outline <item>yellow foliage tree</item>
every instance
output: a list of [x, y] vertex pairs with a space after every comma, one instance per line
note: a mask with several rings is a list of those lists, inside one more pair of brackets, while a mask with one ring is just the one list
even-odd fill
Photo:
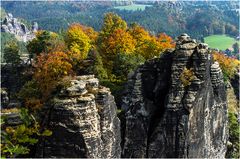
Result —
[[89, 37], [84, 33], [82, 26], [77, 24], [73, 24], [68, 28], [65, 39], [65, 42], [70, 52], [71, 59], [72, 58], [78, 60], [82, 60], [86, 58], [91, 47], [91, 41]]
[[136, 41], [128, 32], [121, 29], [116, 29], [109, 37], [107, 43], [106, 53], [114, 54], [115, 55], [119, 53], [132, 54], [135, 50]]
[[142, 27], [138, 25], [133, 25], [129, 30], [130, 34], [133, 36], [136, 41], [136, 53], [141, 55], [146, 59], [148, 59], [161, 55], [159, 54], [169, 48], [174, 48], [175, 46], [175, 45], [171, 37], [166, 35], [167, 34], [162, 33], [157, 37], [151, 35]]
[[127, 31], [127, 24], [121, 17], [114, 13], [107, 13], [104, 18], [104, 23], [102, 28], [99, 34], [97, 42], [98, 50], [100, 54], [103, 58], [103, 63], [105, 67], [107, 70], [108, 74], [111, 74], [113, 66], [113, 60], [115, 59], [116, 55], [120, 53], [129, 54], [133, 53], [135, 49], [135, 41], [131, 35]]
[[98, 36], [98, 32], [97, 32], [91, 27], [85, 26], [81, 24], [77, 23], [75, 23], [71, 25], [74, 25], [76, 27], [81, 28], [81, 29], [89, 38], [92, 44], [94, 44]]
[[121, 17], [114, 13], [107, 13], [106, 15], [105, 13], [104, 19], [104, 23], [101, 31], [100, 32], [100, 36], [102, 36], [106, 37], [116, 30], [116, 29], [120, 29], [125, 30], [127, 29], [127, 25], [126, 21], [124, 21]]
[[137, 48], [141, 48], [142, 46], [146, 44], [146, 42], [151, 40], [152, 37], [150, 35], [148, 31], [147, 31], [142, 27], [140, 25], [134, 24], [129, 30], [129, 32], [133, 37], [136, 41], [136, 46]]
[[221, 53], [215, 52], [213, 52], [213, 58], [215, 62], [216, 60], [219, 64], [223, 72], [224, 77], [225, 81], [227, 78], [231, 78], [235, 76], [234, 75], [237, 71], [238, 68], [239, 70], [240, 62], [240, 61], [236, 59], [228, 57]]
[[111, 72], [113, 67], [113, 62], [117, 55], [120, 54], [133, 54], [135, 50], [136, 40], [126, 31], [121, 29], [117, 29], [104, 41], [105, 51], [103, 52], [101, 52], [101, 54], [103, 58], [103, 63], [107, 69], [108, 72]]

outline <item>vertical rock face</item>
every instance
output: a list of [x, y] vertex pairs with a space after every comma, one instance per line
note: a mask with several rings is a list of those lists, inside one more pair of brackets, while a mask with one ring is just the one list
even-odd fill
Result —
[[17, 18], [13, 18], [13, 15], [10, 13], [9, 12], [1, 24], [1, 32], [6, 32], [12, 34], [14, 34], [17, 39], [21, 41], [26, 42], [35, 38], [35, 36], [34, 31], [35, 33], [38, 29], [38, 24], [35, 22], [33, 23], [32, 30], [28, 30], [27, 26], [19, 21]]
[[48, 128], [53, 131], [53, 134], [39, 145], [37, 149], [37, 153], [36, 157], [57, 157], [80, 158], [84, 157], [91, 158], [116, 158], [120, 157], [121, 151], [120, 144], [121, 140], [120, 133], [120, 122], [116, 114], [116, 107], [114, 98], [111, 94], [109, 89], [99, 86], [99, 81], [93, 76], [79, 76], [74, 80], [71, 81], [71, 86], [62, 90], [58, 97], [54, 100], [54, 104], [49, 113], [48, 122]]
[[232, 81], [230, 81], [232, 86], [234, 90], [235, 95], [236, 95], [237, 100], [239, 100], [239, 92], [240, 78], [240, 73], [237, 73], [233, 76], [235, 77], [230, 80]]
[[[228, 136], [227, 125], [227, 110], [226, 93], [221, 70], [217, 62], [214, 63], [211, 55], [206, 44], [201, 43], [197, 43], [186, 34], [182, 34], [177, 41], [175, 50], [168, 50], [159, 58], [154, 59], [147, 62], [138, 68], [129, 80], [126, 96], [123, 101], [123, 107], [126, 111], [126, 126], [123, 151], [122, 153], [123, 157], [187, 157], [191, 158], [200, 157], [224, 157], [226, 152], [226, 144]], [[190, 85], [185, 85], [181, 78], [185, 69], [193, 71], [193, 79], [189, 81]]]

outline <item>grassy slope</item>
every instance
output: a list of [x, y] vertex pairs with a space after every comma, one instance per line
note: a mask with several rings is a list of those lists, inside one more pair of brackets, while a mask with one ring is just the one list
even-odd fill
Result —
[[127, 10], [135, 11], [138, 10], [145, 10], [145, 6], [146, 7], [150, 6], [149, 7], [153, 5], [148, 5], [136, 4], [131, 4], [133, 5], [124, 6], [120, 6], [114, 7], [115, 9], [124, 10], [124, 9]]
[[[237, 42], [234, 38], [224, 35], [212, 35], [204, 38], [205, 43], [209, 44], [209, 47], [213, 48], [217, 48], [221, 50], [226, 50], [227, 48], [231, 48], [234, 43]], [[239, 44], [239, 41], [238, 42]]]

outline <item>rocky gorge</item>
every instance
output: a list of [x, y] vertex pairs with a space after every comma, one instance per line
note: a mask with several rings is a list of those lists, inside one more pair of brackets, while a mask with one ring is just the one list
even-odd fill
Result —
[[[122, 99], [121, 108], [123, 117], [117, 116], [117, 108], [114, 97], [109, 89], [100, 85], [99, 80], [92, 75], [77, 76], [70, 80], [70, 84], [60, 90], [43, 111], [42, 118], [42, 125], [53, 132], [51, 136], [40, 139], [34, 151], [34, 157], [43, 158], [122, 158], [224, 158], [227, 150], [227, 143], [229, 135], [228, 130], [228, 122], [227, 96], [221, 68], [219, 66], [218, 62], [214, 62], [211, 52], [206, 44], [197, 42], [186, 34], [182, 34], [176, 41], [176, 49], [166, 50], [160, 57], [152, 59], [139, 66], [129, 77]], [[6, 106], [9, 101], [6, 90], [1, 90], [1, 100]]]

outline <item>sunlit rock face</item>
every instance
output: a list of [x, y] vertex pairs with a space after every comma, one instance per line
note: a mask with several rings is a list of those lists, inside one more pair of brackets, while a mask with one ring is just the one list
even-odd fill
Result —
[[78, 76], [75, 80], [71, 80], [71, 83], [69, 87], [62, 89], [58, 96], [53, 100], [53, 104], [46, 117], [47, 128], [53, 131], [53, 135], [46, 139], [37, 147], [37, 152], [36, 157], [43, 157], [47, 158], [52, 157], [62, 158], [66, 157], [71, 158], [81, 158], [85, 157], [90, 158], [119, 158], [121, 153], [120, 142], [121, 142], [120, 127], [120, 122], [116, 114], [116, 105], [114, 99], [109, 89], [99, 85], [99, 81], [91, 75], [86, 76]]
[[9, 12], [1, 23], [1, 32], [4, 32], [9, 33], [15, 35], [16, 38], [20, 41], [26, 42], [31, 40], [36, 37], [34, 33], [38, 31], [38, 25], [35, 21], [33, 24], [31, 29], [28, 29], [26, 25], [26, 24], [23, 23], [19, 21], [19, 19], [12, 17], [14, 16], [10, 13]]
[[[124, 143], [122, 154], [123, 157], [136, 157], [140, 158], [145, 157], [174, 157], [201, 158], [210, 157], [223, 158], [225, 155], [228, 135], [227, 124], [227, 105], [226, 94], [222, 72], [217, 62], [213, 62], [212, 56], [206, 44], [202, 43], [198, 43], [186, 34], [182, 34], [176, 41], [176, 48], [173, 50], [168, 50], [163, 53], [160, 58], [153, 59], [140, 66], [129, 79], [126, 93], [124, 97], [122, 106], [126, 112], [126, 123]], [[181, 78], [184, 69], [192, 70], [194, 76], [189, 85], [184, 85]]]

